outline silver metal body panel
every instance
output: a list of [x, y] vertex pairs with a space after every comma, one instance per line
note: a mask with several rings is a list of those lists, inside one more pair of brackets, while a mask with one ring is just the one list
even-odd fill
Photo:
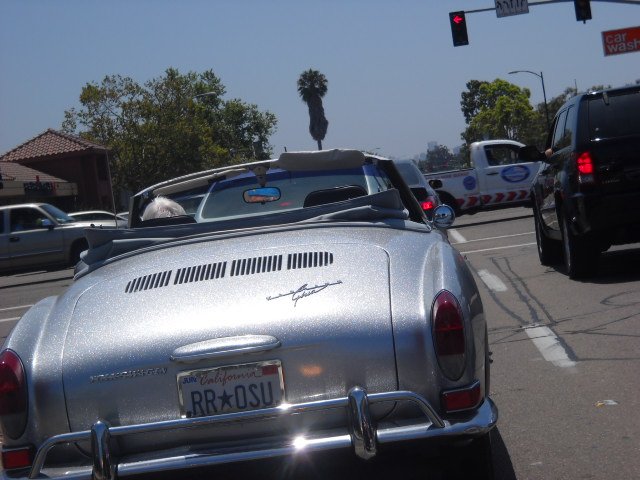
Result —
[[[4, 449], [32, 444], [39, 450], [32, 476], [41, 470], [54, 477], [65, 471], [69, 478], [104, 478], [180, 468], [351, 446], [362, 459], [375, 455], [376, 444], [421, 438], [440, 438], [445, 441], [482, 435], [495, 425], [498, 411], [485, 393], [486, 324], [478, 290], [464, 258], [447, 242], [446, 233], [420, 222], [396, 219], [367, 221], [308, 220], [288, 225], [250, 228], [180, 238], [117, 256], [78, 278], [63, 295], [42, 300], [25, 314], [4, 344], [21, 357], [28, 381], [29, 412], [26, 430], [19, 439], [4, 438]], [[222, 403], [218, 415], [183, 419], [178, 382], [180, 373], [245, 364], [279, 365], [284, 393], [283, 406], [227, 413]], [[446, 379], [438, 365], [432, 337], [431, 313], [434, 297], [443, 289], [457, 297], [463, 312], [466, 340], [466, 366], [459, 380]], [[462, 414], [446, 415], [440, 404], [441, 391], [461, 388], [479, 384], [481, 393], [480, 406]]]

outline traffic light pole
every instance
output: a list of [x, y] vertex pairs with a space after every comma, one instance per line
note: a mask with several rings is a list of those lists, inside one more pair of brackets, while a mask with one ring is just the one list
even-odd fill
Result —
[[[522, 2], [517, 5], [517, 10], [511, 11], [508, 6], [501, 10], [496, 7], [501, 6], [509, 3], [505, 1], [503, 4], [496, 0], [494, 7], [461, 11], [449, 12], [450, 24], [453, 42], [453, 47], [463, 46], [469, 44], [465, 14], [484, 12], [491, 11], [496, 11], [498, 17], [517, 15], [524, 13], [528, 13], [528, 6], [535, 6], [570, 2], [574, 4], [576, 20], [584, 23], [588, 20], [592, 19], [590, 4], [591, 1], [596, 1], [612, 3], [629, 4], [640, 6], [640, 0], [542, 0], [535, 2]], [[522, 9], [523, 6], [527, 8]]]
[[[535, 6], [552, 4], [561, 3], [573, 3], [575, 0], [543, 0], [535, 2], [529, 2], [527, 6]], [[613, 3], [628, 4], [634, 4], [640, 6], [640, 0], [590, 0], [596, 2]], [[475, 13], [490, 11], [494, 11], [497, 9], [494, 7], [487, 8], [478, 9], [470, 10], [465, 10], [464, 14]]]

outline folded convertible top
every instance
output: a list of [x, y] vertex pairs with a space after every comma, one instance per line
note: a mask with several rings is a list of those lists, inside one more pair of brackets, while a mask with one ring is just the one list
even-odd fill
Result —
[[158, 226], [130, 229], [91, 228], [84, 230], [90, 248], [83, 253], [75, 271], [75, 279], [97, 268], [110, 259], [148, 246], [160, 244], [181, 238], [229, 232], [235, 230], [268, 226], [289, 225], [301, 222], [374, 221], [397, 219], [404, 220], [408, 219], [408, 213], [405, 209], [397, 190], [392, 189], [385, 191], [348, 200], [278, 213], [259, 216], [208, 222]]

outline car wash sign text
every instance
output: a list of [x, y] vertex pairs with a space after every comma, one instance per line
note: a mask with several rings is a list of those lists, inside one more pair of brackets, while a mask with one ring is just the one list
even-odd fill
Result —
[[640, 26], [602, 32], [603, 47], [605, 56], [634, 52], [635, 51], [640, 51]]

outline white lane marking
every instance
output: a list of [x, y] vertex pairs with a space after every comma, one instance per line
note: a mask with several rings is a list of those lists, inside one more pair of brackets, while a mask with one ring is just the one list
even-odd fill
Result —
[[500, 236], [481, 238], [477, 239], [467, 240], [465, 239], [463, 243], [479, 242], [484, 241], [500, 239], [526, 235], [532, 235], [536, 233], [534, 232], [527, 232], [523, 233], [513, 234]]
[[21, 317], [14, 317], [12, 318], [0, 319], [0, 323], [5, 322], [17, 321], [20, 320]]
[[497, 250], [527, 246], [536, 245], [535, 241], [532, 243], [520, 244], [501, 247], [495, 247], [491, 248], [483, 249], [468, 251], [462, 251], [459, 253], [463, 254], [466, 254], [483, 252]]
[[577, 363], [569, 358], [564, 348], [561, 344], [558, 338], [552, 330], [544, 326], [524, 327], [528, 336], [541, 353], [544, 359], [559, 367], [566, 368], [575, 366]]
[[454, 242], [452, 243], [466, 243], [467, 241], [465, 237], [456, 230], [454, 229], [449, 229], [448, 232], [453, 238]]
[[477, 273], [482, 280], [490, 290], [497, 292], [502, 292], [507, 291], [507, 287], [500, 279], [500, 278], [494, 275], [487, 270], [479, 270]]
[[29, 308], [33, 306], [34, 305], [22, 305], [24, 306], [19, 306], [3, 308], [0, 308], [0, 312], [12, 310], [16, 310]]

